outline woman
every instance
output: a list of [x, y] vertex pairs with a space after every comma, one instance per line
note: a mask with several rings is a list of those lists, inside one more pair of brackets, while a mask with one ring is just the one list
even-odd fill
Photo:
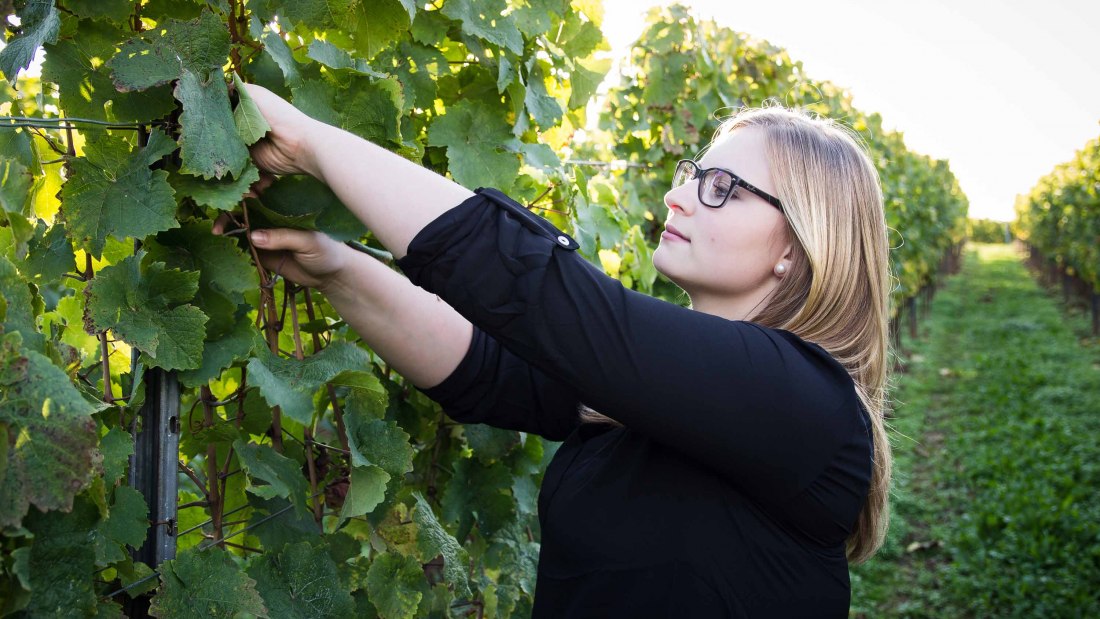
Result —
[[348, 133], [312, 120], [266, 89], [247, 87], [273, 130], [252, 152], [259, 167], [274, 174], [308, 173], [327, 183], [397, 259], [408, 278], [320, 233], [278, 229], [251, 233], [263, 263], [291, 281], [322, 290], [343, 318], [388, 363], [460, 421], [523, 430], [564, 442], [546, 471], [538, 503], [542, 537], [534, 613], [538, 617], [847, 617], [850, 594], [847, 560], [864, 561], [882, 544], [891, 451], [883, 429], [888, 281], [886, 228], [876, 171], [855, 140], [830, 123], [778, 108], [745, 111], [726, 122], [699, 162], [682, 161], [665, 202], [670, 214], [653, 260], [657, 269], [690, 294], [692, 310], [628, 290], [580, 257], [571, 238], [495, 190], [471, 191]]

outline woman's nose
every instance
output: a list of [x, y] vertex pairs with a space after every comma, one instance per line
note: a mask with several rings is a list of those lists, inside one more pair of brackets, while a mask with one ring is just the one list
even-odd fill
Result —
[[692, 181], [671, 189], [667, 191], [664, 197], [664, 203], [670, 209], [679, 210], [686, 215], [693, 213], [696, 206], [697, 197], [694, 191], [695, 181]]

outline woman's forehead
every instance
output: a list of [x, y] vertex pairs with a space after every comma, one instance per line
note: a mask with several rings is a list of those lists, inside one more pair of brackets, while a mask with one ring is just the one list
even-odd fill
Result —
[[774, 193], [774, 185], [772, 181], [770, 168], [767, 161], [764, 137], [764, 132], [756, 127], [744, 127], [719, 136], [713, 143], [700, 160], [699, 165], [705, 168], [718, 167], [730, 170], [745, 180], [770, 193]]

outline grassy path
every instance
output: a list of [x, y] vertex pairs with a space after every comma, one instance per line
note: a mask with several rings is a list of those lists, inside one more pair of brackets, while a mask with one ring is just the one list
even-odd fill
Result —
[[907, 372], [896, 376], [894, 433], [895, 467], [892, 526], [886, 548], [871, 562], [852, 569], [853, 617], [1100, 617], [1100, 341], [1087, 338], [1087, 315], [1066, 310], [1056, 296], [1040, 289], [1014, 250], [1008, 245], [974, 245], [967, 250], [963, 270], [936, 295], [930, 316], [922, 325], [920, 342], [906, 342]]

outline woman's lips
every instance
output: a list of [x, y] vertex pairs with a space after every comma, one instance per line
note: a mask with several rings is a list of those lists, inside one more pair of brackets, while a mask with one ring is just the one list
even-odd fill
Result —
[[661, 235], [663, 239], [680, 240], [680, 241], [691, 242], [687, 238], [674, 227], [670, 225], [666, 225], [666, 229]]

